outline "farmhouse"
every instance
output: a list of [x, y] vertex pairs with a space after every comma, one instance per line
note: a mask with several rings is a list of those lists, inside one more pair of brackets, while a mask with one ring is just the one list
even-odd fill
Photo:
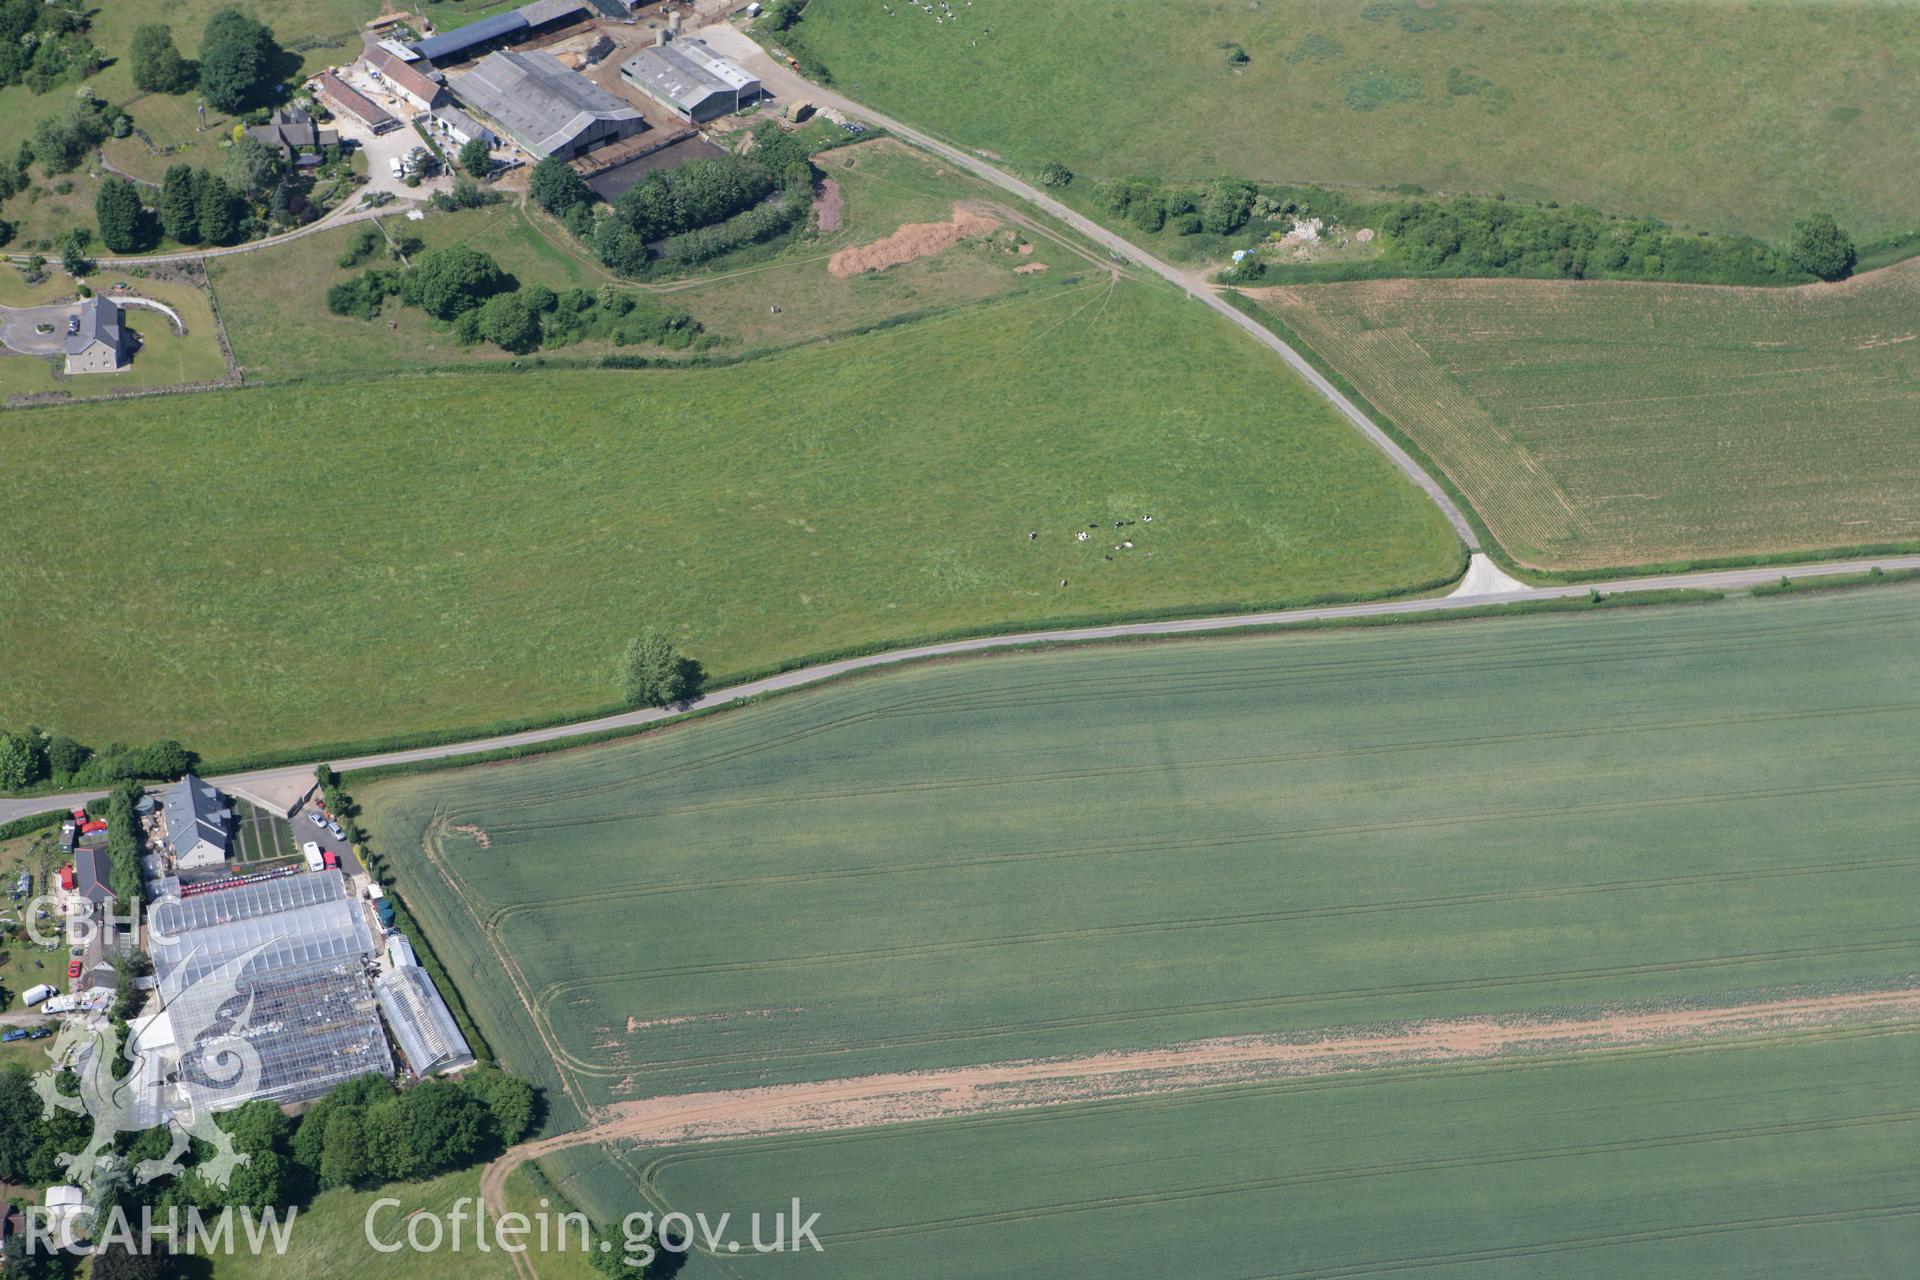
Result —
[[325, 151], [339, 146], [338, 131], [319, 128], [309, 113], [295, 109], [275, 109], [268, 123], [247, 127], [246, 134], [277, 152], [283, 160], [301, 168], [315, 167], [322, 163]]
[[233, 814], [217, 790], [192, 774], [188, 774], [162, 795], [167, 844], [174, 854], [177, 867], [183, 870], [222, 864], [228, 856], [229, 840], [227, 825]]
[[759, 80], [740, 66], [713, 52], [702, 40], [684, 40], [643, 49], [620, 66], [621, 77], [630, 84], [662, 102], [689, 121], [704, 122], [739, 109], [758, 98], [763, 88]]
[[464, 61], [478, 56], [485, 51], [525, 40], [585, 16], [586, 5], [581, 0], [535, 0], [515, 10], [482, 18], [475, 22], [420, 40], [411, 47], [421, 57], [442, 64]]
[[97, 907], [115, 900], [117, 896], [109, 886], [111, 863], [105, 848], [84, 848], [76, 851], [73, 864], [71, 891], [75, 898], [83, 899]]
[[599, 145], [625, 138], [646, 127], [641, 113], [593, 82], [567, 69], [556, 58], [544, 53], [493, 52], [485, 57], [471, 70], [453, 80], [449, 87], [462, 104], [484, 116], [535, 157], [576, 157]]
[[133, 348], [132, 337], [125, 328], [122, 308], [112, 300], [95, 296], [86, 300], [80, 308], [77, 327], [65, 339], [65, 369], [68, 374], [114, 372], [126, 367]]
[[392, 53], [378, 43], [369, 43], [364, 47], [361, 62], [373, 80], [383, 85], [419, 111], [429, 111], [445, 98], [445, 87], [421, 69]]
[[342, 115], [357, 121], [377, 135], [398, 127], [399, 122], [388, 113], [331, 73], [322, 73], [314, 78], [311, 84], [319, 100], [337, 115]]

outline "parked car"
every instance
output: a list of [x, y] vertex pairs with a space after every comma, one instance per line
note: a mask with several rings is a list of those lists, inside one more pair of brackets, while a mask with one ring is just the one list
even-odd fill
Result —
[[326, 825], [326, 830], [337, 839], [344, 839], [344, 831], [337, 822], [329, 822]]
[[27, 1034], [28, 1040], [37, 1040], [46, 1038], [54, 1034], [54, 1030], [52, 1026], [44, 1024], [30, 1029]]
[[846, 121], [842, 123], [842, 128], [848, 133], [852, 135], [857, 135], [866, 132], [866, 126], [854, 121]]
[[314, 826], [324, 829], [327, 825], [327, 820], [319, 811], [309, 812], [309, 818]]
[[338, 855], [333, 851], [329, 850], [323, 853], [323, 867], [331, 869], [337, 869], [339, 865]]
[[70, 316], [67, 331], [69, 336], [78, 335], [80, 323], [79, 315]]
[[67, 973], [69, 980], [76, 980], [80, 978], [84, 968], [83, 962], [77, 958], [69, 962]]
[[405, 168], [400, 157], [390, 157], [390, 170], [393, 177], [397, 179], [405, 177]]
[[0, 1038], [0, 1043], [11, 1043], [28, 1038], [29, 1031], [24, 1028], [16, 1028], [6, 1031]]

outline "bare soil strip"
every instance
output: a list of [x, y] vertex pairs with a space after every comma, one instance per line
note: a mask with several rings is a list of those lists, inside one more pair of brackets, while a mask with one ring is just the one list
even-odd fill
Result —
[[1722, 1007], [1605, 1012], [1591, 1017], [1558, 1019], [1486, 1018], [1415, 1023], [1398, 1029], [1352, 1033], [1341, 1028], [1297, 1038], [1241, 1037], [1066, 1059], [1017, 1061], [932, 1071], [874, 1075], [813, 1083], [667, 1096], [614, 1104], [586, 1129], [514, 1147], [487, 1169], [480, 1185], [487, 1206], [500, 1213], [507, 1176], [522, 1163], [581, 1145], [621, 1140], [670, 1145], [904, 1123], [1145, 1095], [1200, 1087], [1443, 1063], [1485, 1061], [1529, 1053], [1622, 1050], [1666, 1043], [1735, 1039], [1785, 1032], [1902, 1021], [1920, 1015], [1920, 987], [1893, 990], [1804, 997]]
[[950, 219], [941, 223], [905, 224], [883, 239], [837, 251], [829, 260], [828, 269], [834, 276], [847, 277], [911, 262], [942, 252], [969, 236], [989, 234], [999, 226], [996, 219], [957, 203]]

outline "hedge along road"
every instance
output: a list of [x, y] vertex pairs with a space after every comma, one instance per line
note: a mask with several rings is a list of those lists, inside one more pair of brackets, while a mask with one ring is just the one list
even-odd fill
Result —
[[807, 80], [767, 55], [756, 43], [725, 21], [701, 29], [694, 34], [733, 60], [747, 65], [778, 95], [790, 101], [804, 100], [859, 116], [1030, 203], [1115, 254], [1146, 267], [1219, 314], [1279, 356], [1353, 424], [1440, 508], [1458, 535], [1472, 552], [1482, 549], [1477, 533], [1445, 489], [1384, 431], [1287, 343], [1206, 287], [1196, 288], [1195, 279], [1016, 177], [975, 156]]
[[[1577, 598], [1588, 594], [1672, 590], [1743, 590], [1780, 581], [1861, 573], [1877, 566], [1884, 570], [1920, 570], [1920, 554], [1893, 557], [1704, 571], [1594, 583], [1522, 587], [1494, 593], [1448, 596], [984, 636], [863, 655], [800, 668], [711, 692], [671, 707], [638, 709], [600, 718], [460, 742], [371, 754], [331, 762], [339, 772], [435, 761], [455, 762], [463, 757], [642, 727], [690, 712], [718, 709], [744, 700], [814, 684], [859, 671], [927, 659], [1028, 646], [1203, 633], [1344, 619], [1441, 613], [1489, 605]], [[79, 805], [104, 794], [99, 790], [0, 801], [0, 822]], [[312, 777], [315, 763], [216, 776], [210, 780], [222, 788]]]

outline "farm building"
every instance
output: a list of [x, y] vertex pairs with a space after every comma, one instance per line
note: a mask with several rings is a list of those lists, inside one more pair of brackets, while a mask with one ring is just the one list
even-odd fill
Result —
[[497, 146], [500, 140], [496, 134], [459, 107], [451, 105], [444, 105], [435, 109], [432, 116], [436, 129], [445, 137], [451, 139], [456, 146], [463, 146], [477, 138], [490, 147]]
[[183, 870], [223, 863], [228, 856], [229, 842], [228, 825], [233, 813], [215, 788], [190, 773], [163, 794], [162, 800], [167, 842], [174, 854], [177, 866]]
[[99, 907], [117, 898], [109, 886], [111, 867], [110, 858], [104, 848], [83, 848], [76, 851], [72, 867], [71, 893]]
[[398, 127], [399, 122], [388, 113], [331, 73], [321, 73], [311, 81], [312, 88], [321, 102], [336, 115], [342, 115], [357, 121], [377, 135]]
[[497, 52], [487, 55], [471, 70], [452, 80], [450, 88], [463, 105], [481, 114], [529, 152], [540, 158], [556, 155], [566, 158], [582, 155], [595, 146], [629, 137], [646, 127], [641, 113], [588, 79], [571, 71], [549, 54]]
[[272, 149], [285, 161], [301, 168], [317, 167], [325, 158], [322, 153], [339, 145], [339, 136], [336, 130], [319, 128], [307, 112], [294, 109], [276, 109], [267, 123], [248, 127], [245, 134]]
[[386, 87], [419, 111], [429, 111], [445, 98], [444, 86], [419, 67], [397, 56], [378, 43], [369, 43], [364, 48], [361, 61], [373, 79]]
[[81, 304], [78, 328], [65, 338], [65, 370], [68, 374], [118, 371], [126, 366], [133, 349], [132, 337], [125, 328], [122, 308], [113, 300], [95, 296]]
[[586, 16], [586, 5], [579, 0], [535, 0], [517, 9], [487, 17], [415, 42], [411, 48], [420, 57], [442, 64], [464, 61], [510, 43], [518, 42]]
[[713, 52], [702, 40], [684, 40], [642, 49], [620, 66], [622, 78], [691, 121], [704, 122], [740, 109], [760, 97], [762, 82], [740, 66]]
[[[138, 1028], [143, 1062], [131, 1092], [144, 1125], [192, 1105], [222, 1108], [258, 1097], [284, 1105], [317, 1097], [341, 1081], [369, 1071], [392, 1074], [392, 1057], [381, 1028], [366, 968], [376, 946], [363, 911], [338, 872], [272, 879], [154, 905], [149, 928], [161, 1009]], [[230, 1033], [245, 1041], [258, 1066], [230, 1086], [210, 1075], [216, 1064], [201, 1062], [198, 1047], [211, 1034], [213, 1051], [239, 997], [246, 1021]]]
[[400, 1053], [417, 1076], [462, 1070], [476, 1060], [451, 1014], [426, 971], [416, 964], [402, 964], [391, 969], [375, 983], [375, 994]]

